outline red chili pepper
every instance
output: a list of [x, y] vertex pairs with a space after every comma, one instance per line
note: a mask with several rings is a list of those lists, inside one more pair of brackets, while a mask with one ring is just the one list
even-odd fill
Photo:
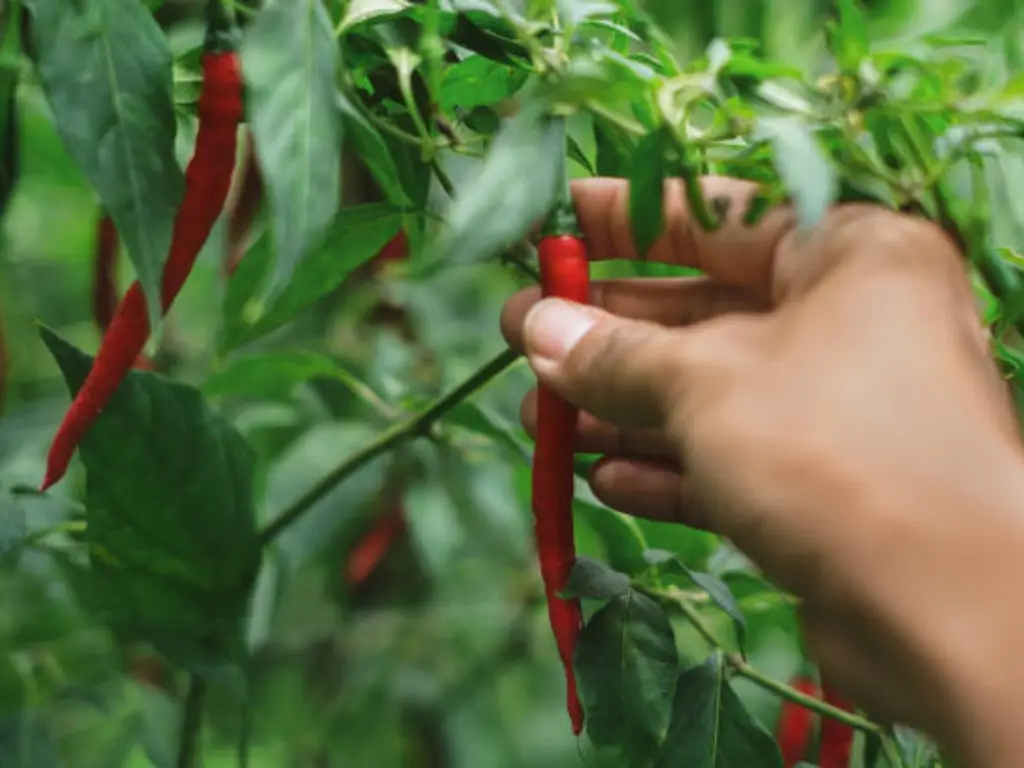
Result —
[[[558, 595], [565, 586], [575, 559], [573, 510], [574, 484], [574, 457], [573, 444], [579, 410], [542, 384], [538, 391], [537, 436], [533, 465], [532, 503], [539, 559], [548, 603], [549, 617], [565, 672], [567, 687], [567, 704], [574, 735], [582, 731], [584, 716], [578, 696], [573, 667], [573, 655], [583, 620], [579, 600], [563, 600]], [[552, 235], [543, 238], [538, 247], [543, 296], [557, 297], [580, 303], [589, 303], [589, 265], [584, 242], [576, 236]]]
[[345, 580], [352, 587], [359, 587], [376, 571], [395, 542], [407, 527], [403, 508], [398, 504], [387, 514], [379, 518], [375, 522], [350, 553], [345, 566]]
[[98, 328], [103, 332], [110, 325], [118, 304], [116, 271], [118, 250], [118, 235], [113, 220], [104, 212], [98, 220], [94, 264], [93, 301], [93, 316]]
[[[819, 758], [819, 768], [848, 768], [850, 763], [855, 732], [853, 728], [832, 718], [825, 717], [822, 722]], [[852, 711], [851, 704], [825, 681], [823, 685], [824, 702], [847, 711]]]
[[407, 258], [409, 253], [409, 244], [408, 237], [405, 230], [400, 230], [392, 239], [388, 241], [373, 259], [372, 262], [375, 266], [388, 263], [400, 262]]
[[[784, 699], [776, 731], [777, 740], [783, 760], [783, 768], [792, 768], [804, 759], [815, 725], [816, 716], [812, 711], [797, 703]], [[795, 690], [808, 696], [820, 697], [820, 691], [817, 682], [809, 676], [800, 676], [792, 685]]]
[[[234, 171], [238, 126], [243, 118], [243, 81], [239, 59], [233, 44], [236, 37], [213, 25], [226, 23], [218, 12], [212, 12], [206, 50], [202, 56], [203, 84], [198, 106], [199, 126], [194, 153], [186, 169], [185, 190], [174, 224], [171, 245], [164, 269], [161, 294], [162, 311], [166, 314], [185, 281], [225, 204]], [[62, 478], [80, 441], [113, 395], [145, 345], [150, 333], [145, 296], [137, 280], [125, 295], [112, 318], [90, 372], [67, 412], [50, 449], [45, 477], [41, 489], [46, 489]], [[217, 0], [212, 0], [211, 8], [219, 7]]]

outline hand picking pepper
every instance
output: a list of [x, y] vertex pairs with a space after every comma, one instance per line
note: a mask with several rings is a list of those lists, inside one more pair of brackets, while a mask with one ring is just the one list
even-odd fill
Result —
[[[537, 436], [533, 464], [532, 505], [538, 554], [548, 605], [549, 617], [565, 673], [567, 688], [567, 706], [574, 734], [579, 735], [583, 728], [584, 714], [578, 695], [573, 666], [575, 648], [582, 625], [582, 612], [579, 600], [562, 598], [558, 595], [565, 587], [575, 559], [573, 507], [574, 489], [574, 437], [579, 410], [542, 384], [538, 390]], [[558, 211], [551, 217], [538, 247], [542, 292], [545, 297], [557, 297], [584, 304], [589, 303], [589, 263], [584, 241], [577, 233], [579, 228], [567, 194]]]
[[[219, 0], [210, 0], [208, 6], [208, 26], [202, 61], [203, 81], [198, 107], [199, 127], [194, 153], [186, 170], [185, 190], [174, 224], [170, 250], [164, 267], [161, 295], [162, 310], [165, 315], [183, 285], [225, 204], [234, 171], [238, 126], [244, 118], [242, 73], [237, 52], [237, 29]], [[145, 346], [150, 330], [145, 296], [137, 280], [132, 285], [117, 308], [87, 378], [75, 397], [52, 443], [41, 489], [45, 490], [62, 478], [80, 441], [111, 398]]]

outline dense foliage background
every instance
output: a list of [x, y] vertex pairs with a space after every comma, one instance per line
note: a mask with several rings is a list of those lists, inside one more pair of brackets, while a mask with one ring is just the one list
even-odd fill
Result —
[[[616, 763], [571, 736], [564, 715], [564, 683], [539, 595], [528, 507], [528, 442], [518, 426], [518, 403], [532, 380], [521, 361], [437, 424], [426, 441], [403, 441], [396, 451], [378, 456], [321, 499], [268, 553], [247, 625], [254, 696], [247, 707], [230, 677], [210, 691], [202, 746], [207, 768], [236, 765], [238, 742], [249, 740], [251, 766], [537, 767]], [[84, 480], [80, 469], [49, 498], [18, 492], [39, 483], [47, 444], [67, 404], [67, 388], [37, 329], [37, 319], [83, 349], [94, 351], [99, 339], [89, 311], [98, 202], [57, 132], [38, 79], [29, 75], [16, 86], [17, 120], [0, 124], [19, 136], [20, 176], [0, 231], [0, 306], [6, 343], [6, 398], [0, 429], [0, 644], [0, 765], [21, 768], [174, 765], [178, 748], [180, 704], [188, 676], [167, 669], [150, 648], [122, 641], [86, 607], [86, 577], [72, 555]], [[496, 261], [417, 276], [397, 264], [378, 271], [359, 270], [286, 329], [225, 356], [232, 320], [224, 302], [222, 231], [213, 237], [153, 349], [160, 366], [201, 389], [256, 450], [258, 519], [287, 506], [327, 472], [380, 437], [403, 411], [416, 412], [501, 352], [496, 308], [527, 279]], [[675, 552], [689, 567], [718, 576], [730, 587], [744, 615], [748, 662], [770, 678], [789, 681], [805, 664], [790, 600], [747, 571], [742, 557], [709, 535], [672, 526], [627, 521], [602, 508], [580, 484], [577, 512], [579, 552], [612, 563], [640, 536], [648, 549]], [[647, 6], [672, 37], [680, 62], [701, 55], [716, 36], [758, 40], [766, 56], [815, 76], [827, 68], [822, 27], [831, 5], [825, 0], [650, 0]], [[977, 36], [973, 51], [1024, 94], [1024, 2], [1017, 0], [874, 0], [866, 2], [871, 40], [891, 43], [926, 34]], [[349, 554], [375, 522], [400, 508], [406, 525], [378, 570], [356, 587], [346, 576]], [[201, 21], [190, 3], [152, 3], [177, 55], [192, 52], [202, 37]], [[749, 710], [769, 731], [778, 716], [779, 697], [741, 678], [733, 685]], [[349, 157], [343, 190], [348, 204], [378, 200], [380, 193]], [[678, 645], [695, 663], [707, 656], [707, 642], [689, 622], [674, 621]], [[456, 188], [476, 172], [475, 158], [445, 160]], [[195, 126], [184, 108], [179, 116], [179, 160], [187, 159]], [[0, 58], [0, 81], [29, 65], [8, 45]], [[729, 616], [709, 606], [704, 618], [720, 637], [733, 637]], [[188, 106], [195, 72], [176, 70], [176, 96]], [[1024, 199], [1024, 154], [1018, 164], [1007, 199]], [[927, 765], [918, 742], [906, 735], [906, 765]], [[598, 268], [605, 275], [628, 269], [614, 264]], [[132, 272], [124, 259], [122, 286]]]

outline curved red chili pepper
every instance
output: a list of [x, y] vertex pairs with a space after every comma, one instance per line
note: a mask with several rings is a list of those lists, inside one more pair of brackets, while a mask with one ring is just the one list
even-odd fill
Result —
[[[855, 732], [854, 728], [831, 718], [825, 717], [822, 722], [819, 758], [819, 768], [848, 768], [850, 763]], [[852, 711], [852, 706], [842, 695], [829, 685], [827, 681], [823, 681], [823, 694], [825, 702], [846, 711]]]
[[[583, 622], [579, 600], [564, 600], [558, 596], [565, 586], [575, 559], [573, 510], [574, 484], [574, 459], [573, 444], [579, 410], [542, 384], [538, 390], [537, 435], [533, 466], [532, 504], [539, 560], [548, 604], [549, 617], [566, 677], [568, 709], [574, 734], [582, 732], [584, 715], [578, 696], [572, 659]], [[538, 249], [543, 294], [585, 304], [589, 302], [589, 265], [583, 240], [573, 236], [559, 235], [542, 238]]]
[[[186, 169], [184, 194], [174, 224], [170, 249], [164, 268], [161, 294], [162, 308], [165, 315], [184, 283], [225, 204], [234, 171], [238, 126], [243, 118], [243, 81], [239, 59], [235, 50], [209, 50], [203, 53], [203, 86], [198, 105], [199, 127], [194, 153]], [[62, 478], [80, 441], [113, 395], [143, 349], [150, 332], [145, 296], [137, 280], [126, 293], [112, 318], [90, 372], [74, 399], [51, 445], [42, 491]], [[215, 39], [222, 43], [228, 36], [222, 35]]]
[[[814, 712], [795, 702], [784, 699], [776, 731], [777, 740], [783, 760], [783, 768], [792, 768], [804, 759], [814, 730], [816, 717]], [[817, 682], [809, 676], [803, 676], [792, 682], [792, 687], [799, 692], [808, 696], [820, 697], [820, 691]]]

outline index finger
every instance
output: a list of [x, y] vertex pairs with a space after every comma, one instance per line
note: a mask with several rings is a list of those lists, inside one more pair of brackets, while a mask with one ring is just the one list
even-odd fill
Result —
[[687, 203], [684, 183], [678, 179], [665, 180], [663, 200], [664, 224], [661, 235], [648, 254], [638, 254], [633, 238], [629, 215], [629, 183], [626, 179], [600, 178], [573, 181], [572, 192], [580, 225], [587, 243], [589, 258], [594, 261], [614, 259], [647, 260], [697, 268], [717, 281], [765, 294], [770, 293], [775, 253], [782, 238], [793, 228], [795, 220], [791, 207], [783, 206], [771, 210], [754, 226], [745, 225], [742, 218], [758, 188], [754, 183], [728, 177], [708, 176], [700, 180], [705, 199], [723, 198], [728, 201], [725, 219], [715, 231], [705, 230], [693, 217]]

